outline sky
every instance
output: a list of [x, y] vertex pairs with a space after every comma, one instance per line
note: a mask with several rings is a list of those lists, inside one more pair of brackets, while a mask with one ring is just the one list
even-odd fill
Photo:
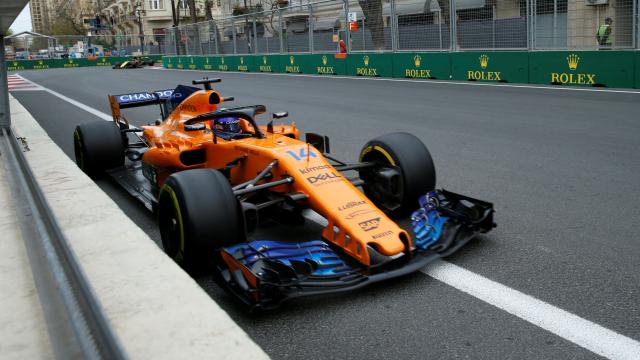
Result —
[[32, 29], [31, 19], [30, 12], [29, 3], [27, 5], [18, 16], [10, 27], [14, 34], [24, 31], [31, 31]]

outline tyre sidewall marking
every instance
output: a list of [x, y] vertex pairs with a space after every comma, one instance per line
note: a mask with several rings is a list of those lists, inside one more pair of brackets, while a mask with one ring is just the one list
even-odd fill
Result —
[[174, 256], [174, 260], [179, 263], [184, 259], [184, 228], [184, 224], [182, 218], [181, 211], [177, 197], [176, 193], [169, 185], [165, 184], [162, 189], [161, 193], [159, 197], [161, 197], [165, 191], [170, 197], [175, 209], [178, 220], [178, 224], [180, 228], [180, 244], [178, 253]]
[[375, 145], [373, 146], [369, 146], [364, 149], [361, 153], [360, 157], [360, 161], [362, 162], [365, 155], [372, 151], [377, 151], [381, 153], [389, 162], [392, 166], [397, 166], [395, 161], [391, 155], [386, 150], [379, 146]]

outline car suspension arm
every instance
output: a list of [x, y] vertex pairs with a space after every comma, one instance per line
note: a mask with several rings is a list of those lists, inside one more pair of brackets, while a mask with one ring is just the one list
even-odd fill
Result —
[[242, 189], [248, 189], [254, 187], [256, 183], [263, 179], [271, 170], [278, 163], [278, 159], [274, 160], [270, 163], [253, 179], [235, 186], [233, 189], [235, 191]]
[[276, 180], [268, 183], [257, 185], [251, 187], [235, 190], [234, 189], [234, 194], [237, 196], [243, 195], [248, 193], [262, 190], [286, 184], [293, 183], [294, 178], [290, 176], [286, 176], [279, 180]]

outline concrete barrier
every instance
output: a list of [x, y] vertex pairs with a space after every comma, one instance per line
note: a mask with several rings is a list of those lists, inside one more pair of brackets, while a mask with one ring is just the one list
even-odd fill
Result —
[[118, 206], [61, 151], [32, 117], [15, 99], [10, 98], [14, 132], [25, 139], [30, 149], [25, 155], [42, 190], [84, 272], [87, 276], [108, 319], [130, 358], [149, 359], [267, 359], [267, 355], [235, 324], [232, 319], [137, 226], [120, 210]]
[[[318, 54], [254, 55], [205, 56], [170, 56], [162, 58], [164, 67], [171, 69], [187, 69], [229, 71], [264, 72], [298, 74], [340, 75], [426, 79], [544, 84], [551, 85], [596, 86], [614, 88], [640, 88], [640, 51], [542, 51], [538, 52], [516, 51], [487, 51], [483, 52], [410, 52], [388, 53], [352, 53], [347, 55], [345, 59], [336, 59], [334, 53]], [[240, 60], [248, 65], [241, 70], [237, 68]], [[214, 66], [200, 65], [200, 59], [204, 59]]]

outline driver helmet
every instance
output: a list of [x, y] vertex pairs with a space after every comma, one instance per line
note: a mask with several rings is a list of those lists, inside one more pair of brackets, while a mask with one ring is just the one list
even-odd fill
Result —
[[218, 119], [215, 123], [215, 130], [219, 132], [230, 133], [241, 133], [242, 131], [240, 125], [240, 119], [233, 117], [227, 117]]

